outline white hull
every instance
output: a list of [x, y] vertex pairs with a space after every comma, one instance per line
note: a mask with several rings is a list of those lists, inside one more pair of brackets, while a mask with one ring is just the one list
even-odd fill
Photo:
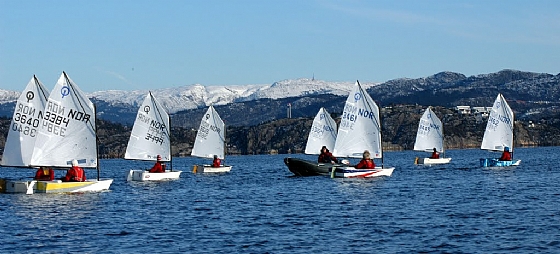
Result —
[[16, 193], [32, 194], [34, 193], [34, 189], [37, 181], [33, 180], [29, 181], [21, 180], [8, 180], [0, 179], [0, 192], [7, 193], [15, 194]]
[[101, 179], [99, 180], [88, 180], [84, 182], [63, 182], [59, 180], [49, 181], [36, 181], [35, 192], [38, 193], [60, 193], [83, 192], [94, 192], [108, 190], [110, 186], [114, 179]]
[[193, 168], [193, 173], [223, 173], [230, 172], [232, 167], [233, 166], [225, 166], [223, 165], [219, 167], [213, 167], [210, 165], [194, 165]]
[[147, 171], [143, 170], [130, 170], [127, 177], [127, 181], [153, 181], [172, 180], [179, 179], [180, 175], [182, 171], [172, 171], [168, 170], [167, 169], [165, 173], [151, 173]]
[[417, 156], [415, 163], [416, 164], [432, 165], [435, 164], [445, 164], [450, 163], [451, 159], [452, 158], [441, 158], [437, 159], [425, 158], [418, 158]]
[[336, 167], [334, 171], [331, 173], [331, 177], [342, 178], [366, 178], [382, 176], [391, 176], [392, 172], [394, 171], [395, 167], [391, 167], [385, 168], [377, 167], [374, 169], [357, 169], [353, 167]]

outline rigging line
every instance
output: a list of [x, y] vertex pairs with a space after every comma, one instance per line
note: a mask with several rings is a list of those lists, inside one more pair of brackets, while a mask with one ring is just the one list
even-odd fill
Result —
[[[374, 106], [370, 105], [369, 101], [366, 100], [366, 96], [365, 96], [367, 93], [361, 86], [359, 82], [360, 81], [357, 81], [359, 90], [362, 95], [363, 95], [364, 99], [363, 99], [365, 106], [369, 109], [370, 113], [373, 112], [373, 107]], [[375, 124], [377, 128], [379, 133], [380, 133], [381, 129], [380, 123], [377, 120], [377, 116], [379, 112], [377, 112], [376, 117], [375, 116], [372, 120]], [[371, 117], [370, 118], [371, 120]]]
[[511, 124], [509, 124], [507, 125], [512, 133], [513, 135], [513, 111], [511, 116], [510, 116], [508, 111], [506, 111], [506, 105], [508, 109], [509, 107], [509, 106], [505, 100], [505, 99], [501, 93], [500, 96], [500, 101], [502, 105], [502, 113], [506, 116], [507, 116], [510, 121]]
[[[437, 133], [442, 140], [443, 138], [443, 125], [440, 119], [440, 123], [436, 123], [434, 119], [434, 117], [430, 117], [431, 120], [434, 125], [441, 127], [441, 131], [439, 128], [437, 131]], [[430, 114], [436, 117], [438, 116], [431, 110], [431, 107], [429, 107], [430, 109]]]
[[[213, 106], [211, 105], [210, 107], [212, 108], [211, 113], [212, 111], [212, 120], [214, 124], [214, 126], [218, 126], [218, 116], [217, 112]], [[225, 135], [219, 135], [221, 141], [225, 143]], [[225, 124], [223, 124], [224, 125], [224, 130], [225, 128]], [[223, 119], [222, 122], [223, 123]]]
[[[336, 135], [337, 131], [336, 131], [337, 129], [336, 122], [333, 121], [332, 122], [327, 120], [326, 122], [330, 129], [331, 127], [331, 129], [335, 131], [333, 132], [334, 131], [330, 131], [331, 136], [336, 140]], [[323, 108], [323, 112], [326, 116], [328, 113], [328, 115], [332, 120], [332, 116], [329, 115], [331, 114], [327, 112], [326, 109]], [[333, 122], [334, 122], [335, 126], [333, 128], [332, 123]]]
[[48, 99], [48, 96], [46, 96], [46, 92], [43, 85], [42, 84], [34, 74], [33, 78], [34, 77], [35, 84], [38, 89], [37, 89], [41, 94], [45, 101], [49, 100]]
[[[70, 89], [74, 94], [74, 98], [76, 98], [80, 106], [84, 113], [87, 112], [83, 104], [82, 103], [82, 99], [80, 95], [74, 90], [78, 89], [74, 87], [74, 85], [69, 78], [65, 72], [63, 70], [63, 72], [67, 85], [72, 88]], [[90, 126], [95, 133], [96, 131], [96, 126], [93, 125], [91, 121], [92, 120], [88, 120]], [[96, 111], [95, 107], [91, 110], [93, 110], [93, 117], [95, 120], [96, 122]], [[98, 138], [96, 133], [96, 135], [95, 134], [97, 140]]]
[[[153, 105], [156, 105], [156, 111], [157, 115], [162, 122], [164, 122], [164, 119], [160, 110], [164, 110], [159, 108], [162, 107], [152, 94], [150, 90], [149, 94], [150, 95], [150, 99]], [[168, 134], [169, 139], [171, 139], [170, 132], [170, 120], [168, 115], [169, 123], [165, 128], [166, 134], [167, 136]]]

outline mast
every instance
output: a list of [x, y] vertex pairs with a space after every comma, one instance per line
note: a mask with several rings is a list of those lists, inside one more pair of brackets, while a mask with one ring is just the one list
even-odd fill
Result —
[[224, 167], [225, 165], [225, 161], [227, 150], [226, 134], [226, 130], [227, 128], [225, 124], [225, 121], [223, 121], [224, 123]]
[[[445, 158], [445, 153], [446, 149], [445, 144], [444, 125], [444, 124], [441, 119], [440, 121], [441, 123], [441, 135], [442, 145], [441, 143], [442, 147], [442, 158]], [[443, 116], [442, 118], [443, 120], [445, 116]], [[435, 111], [434, 114], [435, 116]], [[436, 116], [437, 118], [437, 115]]]
[[[171, 139], [170, 132], [166, 134], [169, 135], [169, 143], [170, 159], [170, 171], [173, 171], [173, 167], [172, 158], [173, 158], [172, 154], [172, 150]], [[169, 124], [169, 129], [170, 131], [170, 126], [171, 122], [169, 114], [167, 115]]]
[[[384, 166], [384, 156], [383, 149], [382, 138], [381, 125], [382, 124], [378, 123], [379, 128], [378, 129], [380, 138], [380, 142], [381, 158], [381, 167], [383, 170]], [[381, 117], [380, 114], [380, 110], [378, 113], [380, 118]], [[364, 92], [366, 92], [365, 89]], [[379, 108], [379, 105], [378, 106]]]
[[[100, 176], [99, 159], [99, 140], [97, 132], [97, 119], [95, 116], [95, 131], [96, 139], [95, 137], [96, 143], [96, 161], [97, 177], [97, 181], [100, 181]], [[96, 114], [96, 106], [94, 103], [94, 114]]]

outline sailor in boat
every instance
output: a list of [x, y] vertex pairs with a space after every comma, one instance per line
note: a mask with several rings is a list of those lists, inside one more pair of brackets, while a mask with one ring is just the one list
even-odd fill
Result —
[[61, 178], [60, 180], [64, 182], [82, 182], [86, 181], [86, 176], [84, 171], [83, 168], [79, 167], [78, 164], [77, 160], [73, 159], [75, 160], [72, 160], [72, 166], [67, 172], [66, 176]]
[[433, 148], [433, 152], [430, 158], [431, 159], [439, 159], [439, 153], [438, 153], [436, 148]]
[[321, 152], [318, 158], [318, 163], [339, 163], [338, 159], [331, 154], [325, 145], [321, 148]]
[[165, 164], [163, 164], [162, 159], [160, 155], [157, 155], [157, 160], [153, 167], [148, 171], [151, 173], [165, 173]]
[[509, 161], [513, 160], [511, 158], [511, 153], [509, 147], [505, 147], [501, 157], [497, 160], [502, 161]]
[[35, 175], [34, 180], [43, 181], [53, 181], [54, 179], [54, 171], [52, 168], [46, 167], [39, 167]]
[[363, 157], [361, 161], [354, 167], [357, 169], [373, 169], [375, 168], [375, 164], [373, 160], [373, 159], [370, 158], [370, 152], [367, 150], [366, 149], [363, 153]]
[[214, 154], [213, 164], [212, 162], [212, 167], [220, 167], [221, 165], [221, 161], [216, 154], [215, 156]]

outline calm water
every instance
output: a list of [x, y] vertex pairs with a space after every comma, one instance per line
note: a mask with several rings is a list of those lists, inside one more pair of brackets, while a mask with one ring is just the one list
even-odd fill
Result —
[[[477, 150], [451, 150], [446, 153], [454, 159], [450, 165], [427, 167], [413, 165], [414, 158], [425, 154], [411, 151], [386, 153], [385, 165], [397, 167], [391, 177], [371, 179], [333, 179], [326, 177], [293, 177], [282, 162], [285, 155], [229, 156], [227, 162], [234, 166], [231, 173], [219, 175], [190, 174], [192, 164], [204, 161], [196, 158], [177, 158], [173, 160], [174, 169], [183, 171], [180, 180], [156, 183], [125, 182], [127, 169], [151, 167], [151, 163], [120, 160], [101, 160], [102, 177], [115, 178], [109, 192], [76, 194], [0, 194], [0, 253], [55, 253], [78, 252], [101, 253], [236, 253], [408, 253], [412, 252], [495, 253], [560, 253], [560, 171], [556, 163], [560, 147], [516, 149], [515, 157], [523, 160], [520, 167], [508, 169], [483, 169], [478, 167], [478, 158], [499, 155]], [[34, 170], [0, 168], [0, 176], [12, 178], [33, 176]], [[95, 175], [95, 170], [88, 170], [88, 178]], [[293, 155], [314, 160], [315, 156]]]

